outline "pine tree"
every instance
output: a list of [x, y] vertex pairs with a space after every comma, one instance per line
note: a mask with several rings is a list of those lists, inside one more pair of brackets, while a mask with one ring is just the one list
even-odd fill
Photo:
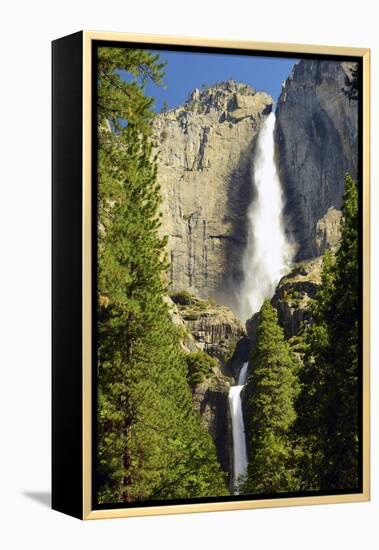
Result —
[[[218, 464], [214, 444], [202, 425], [200, 417], [194, 410], [187, 378], [187, 366], [179, 345], [180, 335], [170, 320], [164, 296], [166, 292], [163, 273], [167, 268], [164, 250], [166, 241], [158, 236], [160, 193], [156, 179], [157, 169], [151, 134], [151, 100], [144, 95], [144, 83], [147, 77], [160, 82], [163, 67], [158, 57], [141, 50], [101, 48], [99, 52], [98, 77], [99, 86], [98, 121], [98, 357], [98, 438], [97, 498], [99, 503], [109, 503], [221, 495], [227, 492], [223, 475]], [[119, 70], [126, 70], [136, 78], [131, 81], [122, 81]]]
[[303, 368], [300, 374], [302, 389], [296, 406], [299, 417], [295, 427], [296, 432], [302, 439], [304, 455], [299, 467], [303, 487], [309, 489], [353, 489], [358, 487], [359, 481], [359, 334], [358, 330], [359, 308], [358, 232], [359, 224], [358, 195], [356, 183], [348, 174], [345, 179], [345, 188], [340, 246], [334, 256], [330, 251], [324, 254], [321, 291], [317, 295], [314, 310], [315, 324], [309, 330], [307, 336], [308, 349], [305, 355]]
[[278, 325], [277, 312], [266, 299], [261, 309], [257, 332], [257, 344], [251, 359], [252, 365], [252, 373], [249, 377], [247, 391], [249, 396], [248, 407], [249, 413], [248, 430], [250, 453], [247, 480], [242, 492], [257, 493], [272, 493], [295, 490], [297, 484], [294, 475], [294, 453], [290, 435], [290, 430], [295, 419], [294, 400], [298, 390], [298, 386], [296, 374], [297, 364], [288, 344], [285, 340], [282, 328]]

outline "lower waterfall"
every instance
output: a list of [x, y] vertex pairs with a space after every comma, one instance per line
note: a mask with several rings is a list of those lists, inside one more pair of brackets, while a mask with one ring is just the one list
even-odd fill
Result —
[[237, 385], [231, 387], [228, 395], [230, 411], [232, 422], [233, 450], [233, 478], [234, 494], [238, 494], [238, 487], [237, 489], [238, 480], [246, 475], [248, 462], [247, 460], [246, 441], [243, 416], [241, 395], [240, 395], [246, 381], [248, 362], [245, 362], [242, 367], [239, 376]]

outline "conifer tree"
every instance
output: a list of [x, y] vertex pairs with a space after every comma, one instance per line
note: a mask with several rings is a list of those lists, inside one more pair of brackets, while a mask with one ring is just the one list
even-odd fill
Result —
[[314, 309], [315, 324], [309, 330], [307, 336], [308, 347], [304, 360], [304, 366], [300, 374], [302, 389], [296, 406], [299, 417], [295, 427], [296, 433], [302, 438], [303, 458], [299, 467], [299, 474], [302, 479], [302, 486], [306, 489], [356, 489], [359, 484], [359, 354], [359, 335], [358, 331], [359, 311], [358, 231], [359, 227], [358, 192], [356, 183], [348, 174], [345, 179], [345, 188], [340, 245], [336, 253], [326, 252], [324, 257], [321, 289], [316, 298]]
[[[163, 274], [167, 266], [164, 250], [166, 241], [158, 236], [160, 195], [156, 179], [157, 167], [151, 136], [151, 100], [144, 95], [144, 82], [148, 77], [160, 83], [163, 68], [158, 57], [146, 51], [102, 47], [99, 51], [98, 78], [98, 368], [98, 439], [97, 498], [99, 503], [110, 503], [220, 495], [227, 493], [224, 477], [217, 461], [214, 444], [193, 407], [187, 376], [187, 367], [179, 345], [180, 335], [170, 320], [164, 296], [166, 291]], [[121, 78], [119, 70], [127, 70], [135, 79], [127, 82]]]
[[298, 390], [298, 385], [296, 375], [297, 364], [288, 344], [285, 340], [282, 328], [278, 325], [277, 312], [266, 299], [261, 307], [257, 333], [257, 344], [251, 360], [252, 364], [252, 372], [247, 382], [249, 419], [248, 418], [249, 454], [249, 462], [247, 479], [242, 492], [257, 493], [272, 493], [295, 490], [297, 484], [294, 475], [294, 453], [290, 436], [290, 429], [295, 419], [294, 400]]

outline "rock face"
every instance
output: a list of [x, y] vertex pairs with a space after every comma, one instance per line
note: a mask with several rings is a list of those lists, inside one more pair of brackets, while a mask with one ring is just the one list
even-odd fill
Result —
[[237, 343], [240, 339], [246, 336], [246, 332], [238, 318], [235, 315], [228, 307], [219, 305], [212, 300], [202, 300], [186, 292], [179, 292], [171, 295], [177, 307], [179, 314], [196, 343], [197, 348], [206, 352], [217, 359], [226, 373], [231, 374], [227, 369], [228, 365], [234, 354]]
[[170, 318], [174, 325], [180, 329], [182, 329], [183, 336], [180, 342], [182, 348], [186, 353], [195, 352], [201, 350], [201, 346], [198, 346], [192, 334], [188, 330], [187, 325], [180, 314], [177, 305], [168, 297], [165, 298], [169, 306], [169, 312]]
[[[303, 324], [308, 324], [312, 322], [311, 314], [309, 308], [311, 300], [315, 298], [321, 284], [322, 257], [318, 257], [314, 259], [296, 264], [292, 268], [290, 272], [280, 280], [276, 288], [275, 293], [271, 301], [272, 306], [278, 311], [278, 322], [283, 329], [286, 339], [296, 336]], [[256, 343], [257, 331], [260, 315], [258, 311], [253, 317], [246, 322], [246, 326], [251, 351]]]
[[317, 227], [318, 221], [327, 214], [329, 208], [340, 209], [343, 197], [345, 172], [349, 172], [353, 177], [357, 177], [358, 155], [358, 101], [349, 98], [347, 92], [355, 64], [332, 61], [304, 60], [295, 65], [292, 73], [283, 85], [276, 112], [276, 144], [277, 164], [286, 196], [286, 212], [290, 230], [299, 246], [297, 260], [312, 258], [318, 255], [324, 245], [320, 241], [321, 226]]
[[184, 351], [205, 351], [219, 361], [212, 369], [212, 374], [192, 388], [193, 394], [193, 401], [202, 418], [204, 424], [215, 443], [219, 462], [224, 470], [231, 476], [232, 470], [232, 452], [233, 446], [231, 421], [228, 400], [229, 389], [233, 383], [233, 360], [239, 353], [235, 346], [240, 347], [238, 343], [246, 339], [246, 332], [239, 321], [230, 309], [219, 305], [210, 300], [202, 300], [186, 291], [180, 291], [171, 295], [171, 314], [173, 322], [178, 326], [185, 329], [182, 345]]
[[312, 323], [311, 313], [309, 309], [310, 301], [314, 299], [320, 287], [321, 283], [322, 257], [310, 261], [295, 265], [287, 276], [283, 277], [277, 286], [275, 294], [270, 303], [278, 310], [278, 321], [282, 328], [287, 339], [297, 335], [302, 326]]
[[241, 278], [241, 259], [246, 240], [246, 211], [250, 202], [251, 184], [251, 162], [254, 146], [254, 140], [266, 116], [271, 110], [272, 98], [264, 92], [257, 92], [248, 85], [228, 81], [200, 91], [196, 89], [184, 105], [156, 116], [153, 123], [155, 138], [159, 152], [158, 165], [158, 179], [163, 199], [162, 212], [162, 234], [168, 235], [169, 274], [172, 290], [188, 289], [199, 297], [212, 298], [227, 305], [233, 306], [235, 282]]
[[202, 382], [196, 385], [193, 391], [193, 400], [196, 410], [198, 410], [205, 426], [215, 443], [218, 459], [224, 471], [230, 475], [232, 471], [232, 451], [233, 447], [232, 430], [230, 414], [228, 403], [228, 396], [231, 385], [231, 381], [222, 374], [218, 367], [213, 368], [213, 375]]
[[317, 256], [322, 255], [326, 249], [334, 249], [337, 245], [341, 236], [340, 225], [342, 217], [342, 212], [331, 207], [328, 210], [324, 217], [317, 222], [315, 240]]

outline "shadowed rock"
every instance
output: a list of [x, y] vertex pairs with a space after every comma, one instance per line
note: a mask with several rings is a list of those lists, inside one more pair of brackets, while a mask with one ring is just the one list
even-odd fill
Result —
[[276, 126], [277, 164], [286, 197], [286, 213], [289, 229], [299, 246], [297, 260], [307, 259], [317, 256], [322, 250], [323, 244], [320, 248], [318, 221], [326, 215], [329, 208], [341, 209], [344, 188], [344, 177], [347, 172], [356, 178], [358, 166], [358, 102], [350, 98], [345, 86], [351, 81], [354, 63], [342, 63], [334, 61], [303, 60], [294, 66], [293, 72], [284, 83], [276, 111]]

